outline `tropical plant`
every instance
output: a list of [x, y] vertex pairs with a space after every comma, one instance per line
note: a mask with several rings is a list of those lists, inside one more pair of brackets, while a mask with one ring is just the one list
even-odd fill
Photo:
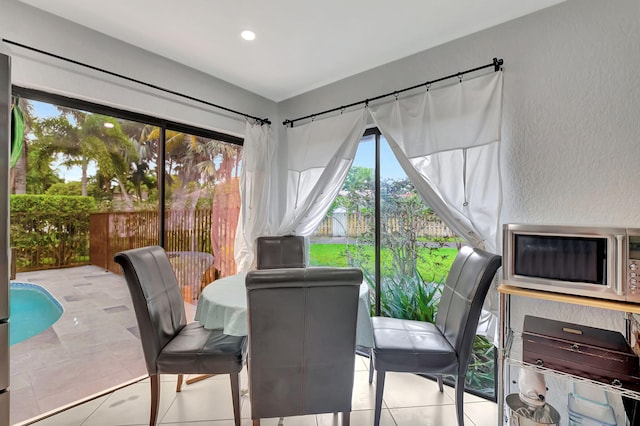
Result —
[[[26, 193], [31, 194], [43, 194], [53, 185], [65, 181], [58, 176], [57, 171], [52, 168], [51, 161], [51, 156], [47, 150], [43, 154], [41, 145], [34, 141], [29, 141], [28, 160], [20, 159], [16, 165], [16, 169], [21, 163], [28, 164], [28, 168], [26, 171]], [[17, 185], [15, 189], [17, 194], [22, 194], [25, 192], [18, 192]]]
[[488, 340], [483, 336], [477, 335], [474, 341], [471, 361], [468, 367], [467, 374], [465, 378], [465, 383], [468, 387], [478, 391], [483, 394], [495, 396], [495, 357], [496, 349], [493, 343]]
[[35, 143], [38, 147], [38, 153], [44, 159], [49, 159], [53, 156], [60, 154], [63, 159], [62, 165], [68, 167], [79, 166], [81, 170], [82, 196], [87, 196], [88, 175], [87, 173], [90, 162], [95, 162], [97, 169], [97, 173], [101, 178], [100, 183], [110, 187], [110, 182], [115, 180], [119, 186], [123, 197], [130, 204], [125, 186], [129, 170], [129, 164], [137, 158], [137, 153], [131, 140], [123, 133], [117, 120], [111, 117], [64, 108], [59, 108], [61, 112], [60, 116], [37, 121], [34, 130], [36, 137]]
[[52, 185], [46, 190], [46, 195], [52, 195], [75, 196], [81, 196], [82, 191], [82, 187], [81, 182], [60, 182]]
[[[381, 286], [380, 309], [380, 315], [388, 317], [417, 320], [434, 323], [443, 286], [443, 281], [439, 282], [424, 282], [416, 268], [411, 275], [405, 276], [397, 276], [385, 277]], [[375, 281], [370, 273], [362, 272], [366, 280], [369, 284], [372, 290], [375, 291]], [[373, 308], [371, 314], [375, 315]]]

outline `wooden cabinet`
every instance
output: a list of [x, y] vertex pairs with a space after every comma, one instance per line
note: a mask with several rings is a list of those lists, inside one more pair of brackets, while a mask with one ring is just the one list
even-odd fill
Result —
[[[574, 383], [585, 384], [612, 394], [635, 400], [640, 400], [640, 392], [627, 389], [617, 386], [609, 385], [582, 377], [522, 362], [522, 347], [521, 324], [511, 324], [511, 297], [517, 297], [577, 305], [588, 308], [596, 308], [611, 311], [613, 315], [620, 314], [624, 319], [624, 334], [627, 340], [631, 342], [632, 333], [636, 328], [636, 320], [633, 314], [640, 314], [640, 304], [635, 304], [598, 299], [532, 290], [501, 284], [498, 288], [500, 299], [500, 309], [501, 331], [498, 355], [499, 378], [498, 385], [498, 402], [500, 415], [505, 412], [505, 400], [509, 389], [514, 382], [513, 372], [514, 368], [520, 368], [531, 369], [550, 377], [568, 381]], [[564, 419], [560, 424], [567, 425], [569, 420]], [[521, 327], [519, 332], [517, 326]]]

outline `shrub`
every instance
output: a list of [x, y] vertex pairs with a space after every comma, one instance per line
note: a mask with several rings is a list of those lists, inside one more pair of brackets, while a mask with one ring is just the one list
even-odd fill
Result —
[[19, 194], [10, 196], [10, 236], [11, 246], [16, 248], [16, 263], [18, 270], [65, 266], [86, 263], [89, 255], [89, 214], [96, 209], [95, 200], [91, 197], [72, 196]]
[[[384, 277], [381, 289], [381, 295], [380, 299], [382, 316], [430, 322], [434, 322], [443, 285], [443, 281], [437, 283], [433, 282], [429, 283], [423, 281], [418, 271], [414, 269], [413, 274], [409, 276], [402, 276]], [[367, 273], [365, 273], [367, 280], [372, 288], [375, 288], [374, 279]]]

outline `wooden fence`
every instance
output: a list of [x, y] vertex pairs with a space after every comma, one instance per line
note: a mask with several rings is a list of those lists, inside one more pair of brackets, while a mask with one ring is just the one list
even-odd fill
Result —
[[[211, 251], [211, 209], [199, 209], [197, 210], [167, 210], [165, 218], [165, 247], [175, 272], [185, 300], [191, 302], [197, 300], [202, 287], [215, 279], [215, 271], [213, 267], [214, 258]], [[118, 274], [122, 274], [120, 266], [112, 260], [116, 252], [159, 243], [159, 215], [157, 211], [137, 211], [135, 212], [121, 212], [95, 213], [90, 216], [90, 263]]]
[[[40, 243], [16, 250], [12, 259], [17, 265], [17, 272], [49, 268], [57, 268], [89, 264], [95, 265], [117, 274], [121, 274], [121, 268], [112, 260], [116, 252], [159, 243], [159, 211], [154, 211], [93, 213], [89, 217], [89, 225], [87, 233], [86, 217], [79, 222], [77, 217], [58, 215], [49, 219], [48, 231], [41, 231]], [[233, 263], [233, 250], [226, 246], [218, 249], [219, 253], [213, 253], [211, 239], [212, 209], [182, 210], [172, 209], [166, 211], [165, 245], [183, 292], [185, 300], [192, 301], [198, 297], [202, 286], [217, 278], [217, 271], [213, 266], [214, 256], [228, 257], [228, 261]], [[356, 215], [344, 214], [340, 220], [330, 216], [324, 219], [312, 236], [325, 238], [362, 236], [366, 232], [373, 229], [373, 224]], [[429, 217], [420, 219], [415, 227], [418, 238], [447, 238], [455, 235], [440, 221]], [[32, 230], [34, 222], [45, 223], [25, 215], [12, 216], [12, 242], [19, 242], [19, 236], [25, 234], [24, 229]], [[388, 232], [401, 231], [397, 218], [389, 218], [384, 225]], [[235, 225], [230, 229], [222, 230], [221, 235], [232, 241], [231, 234], [235, 235]], [[225, 221], [218, 220], [216, 226], [224, 226]], [[58, 232], [55, 239], [46, 233]], [[56, 241], [55, 245], [48, 243], [51, 239]]]
[[[345, 237], [354, 238], [363, 235], [368, 231], [373, 233], [374, 225], [373, 220], [367, 220], [360, 216], [346, 214], [344, 220], [336, 220], [335, 217], [325, 217], [312, 236], [319, 237]], [[419, 238], [455, 238], [456, 236], [441, 220], [430, 217], [425, 218], [420, 218], [415, 221], [415, 229]], [[386, 232], [401, 232], [400, 222], [397, 218], [389, 217], [383, 225]]]

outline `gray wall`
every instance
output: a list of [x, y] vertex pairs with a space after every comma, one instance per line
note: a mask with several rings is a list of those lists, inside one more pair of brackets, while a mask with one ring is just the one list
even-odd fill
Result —
[[[0, 37], [146, 82], [258, 117], [271, 119], [274, 124], [279, 122], [276, 103], [233, 85], [177, 63], [37, 9], [15, 0], [0, 0]], [[41, 55], [8, 44], [2, 43], [0, 49], [12, 56], [12, 66], [13, 84], [42, 90], [167, 119], [204, 128], [221, 131], [241, 136], [244, 132], [244, 118], [149, 88]]]
[[640, 200], [634, 187], [640, 176], [640, 5], [637, 0], [572, 0], [380, 67], [282, 102], [278, 105], [281, 118], [294, 118], [396, 90], [490, 62], [494, 56], [505, 60], [504, 104], [501, 167], [504, 194], [502, 222], [605, 223], [621, 224], [640, 227]]

